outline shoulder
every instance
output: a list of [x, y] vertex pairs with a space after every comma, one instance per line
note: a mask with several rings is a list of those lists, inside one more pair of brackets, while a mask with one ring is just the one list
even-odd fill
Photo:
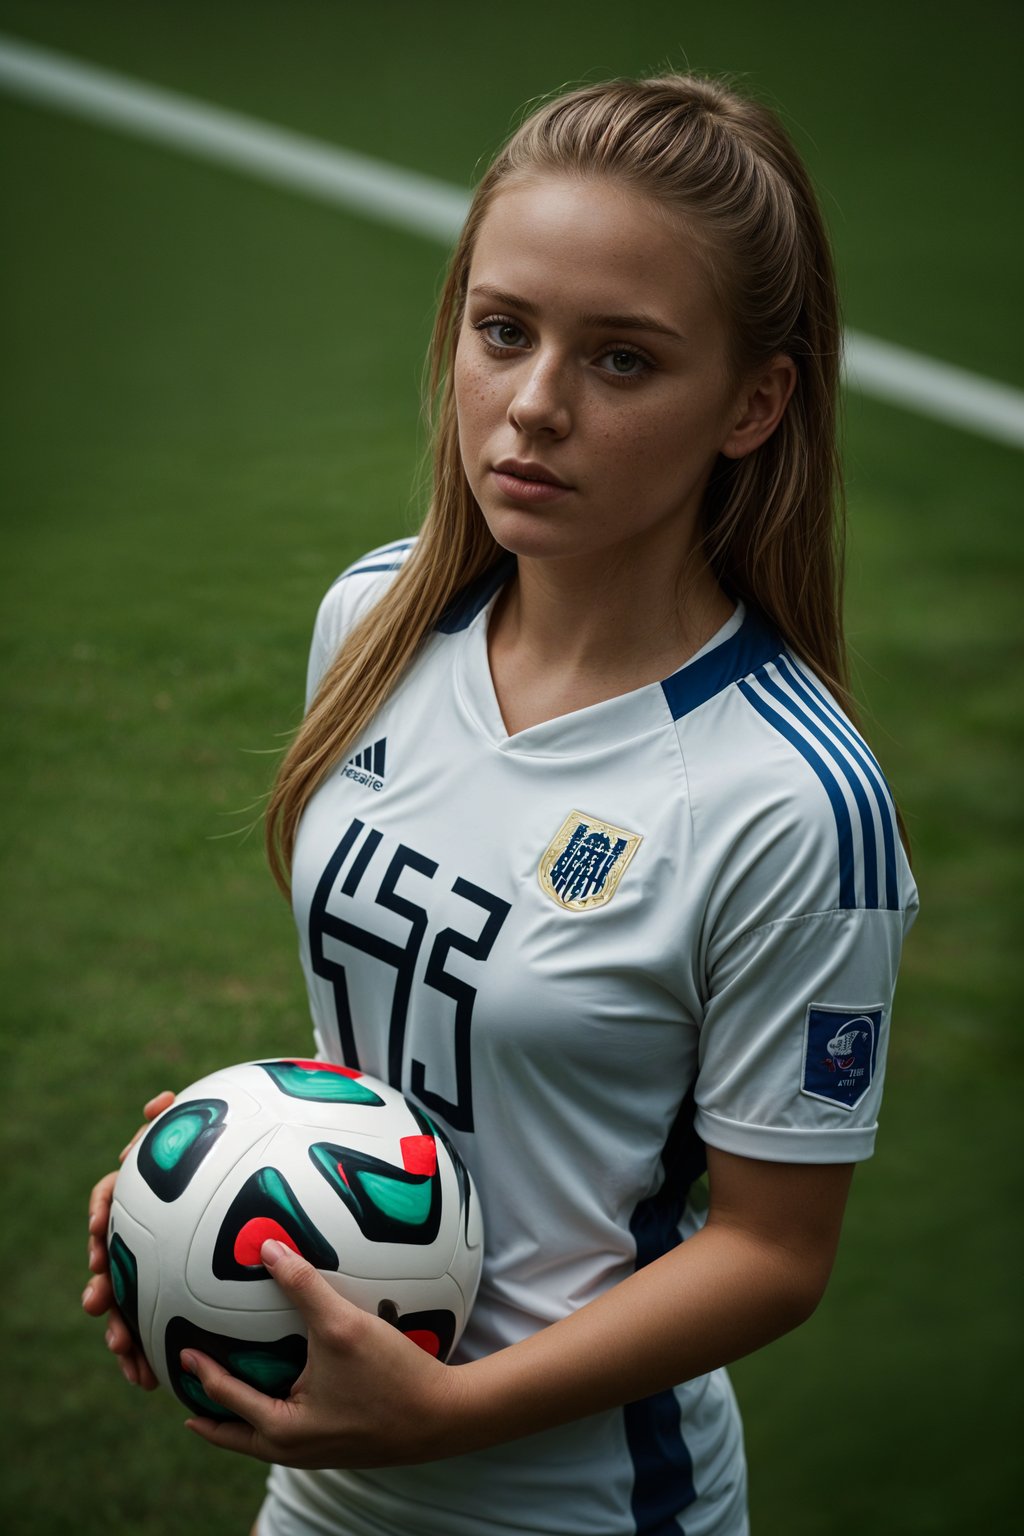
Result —
[[415, 545], [415, 539], [411, 537], [372, 549], [347, 567], [332, 583], [320, 605], [317, 622], [335, 626], [339, 620], [352, 622], [362, 617], [391, 584], [395, 575], [402, 567]]
[[695, 710], [680, 732], [696, 836], [716, 873], [715, 905], [728, 931], [809, 913], [861, 909], [911, 914], [917, 905], [917, 893], [901, 843], [894, 802], [883, 771], [863, 737], [813, 671], [779, 643], [764, 647], [749, 666]]
[[307, 707], [320, 680], [349, 633], [383, 595], [415, 546], [415, 539], [410, 537], [375, 548], [358, 559], [337, 577], [320, 603], [314, 627], [307, 681]]

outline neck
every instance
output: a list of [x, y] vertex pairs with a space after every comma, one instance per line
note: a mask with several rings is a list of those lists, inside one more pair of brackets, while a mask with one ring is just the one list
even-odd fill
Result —
[[727, 620], [734, 608], [706, 566], [685, 572], [656, 573], [638, 568], [636, 562], [538, 560], [519, 557], [516, 576], [501, 593], [492, 614], [488, 637], [490, 669], [499, 706], [509, 734], [665, 679], [697, 652]]
[[657, 581], [635, 561], [535, 560], [519, 557], [516, 577], [501, 596], [492, 623], [492, 636], [538, 663], [570, 674], [628, 680], [640, 672], [649, 673], [648, 682], [670, 674], [705, 644], [727, 619], [734, 608], [703, 561], [682, 572], [659, 572]]

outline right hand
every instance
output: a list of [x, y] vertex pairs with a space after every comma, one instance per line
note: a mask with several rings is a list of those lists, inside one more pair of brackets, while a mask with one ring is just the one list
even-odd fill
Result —
[[[89, 1316], [100, 1317], [108, 1313], [107, 1346], [116, 1356], [125, 1379], [150, 1391], [159, 1384], [143, 1354], [137, 1347], [127, 1326], [114, 1303], [114, 1293], [109, 1271], [106, 1239], [112, 1196], [118, 1172], [111, 1172], [99, 1181], [92, 1190], [89, 1203], [89, 1219], [88, 1266], [92, 1276], [82, 1296], [82, 1306]], [[119, 1155], [122, 1163], [134, 1144], [148, 1128], [148, 1124], [174, 1102], [174, 1093], [166, 1089], [147, 1102], [143, 1110], [145, 1121]]]

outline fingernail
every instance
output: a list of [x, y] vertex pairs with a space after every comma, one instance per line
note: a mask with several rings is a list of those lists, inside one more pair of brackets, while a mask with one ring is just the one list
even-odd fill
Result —
[[188, 1351], [183, 1351], [180, 1356], [181, 1365], [186, 1372], [194, 1375], [198, 1374], [198, 1364], [196, 1356]]
[[87, 1285], [82, 1294], [82, 1303], [83, 1307], [88, 1304], [92, 1297], [93, 1291], [93, 1285]]
[[119, 1363], [123, 1375], [128, 1382], [133, 1385], [137, 1385], [137, 1375], [134, 1365], [128, 1360], [122, 1359]]
[[108, 1329], [105, 1334], [105, 1341], [109, 1349], [113, 1349], [114, 1341], [114, 1334], [112, 1329]]
[[285, 1245], [275, 1239], [267, 1239], [262, 1245], [260, 1251], [261, 1260], [268, 1267], [273, 1267], [283, 1258], [288, 1250]]

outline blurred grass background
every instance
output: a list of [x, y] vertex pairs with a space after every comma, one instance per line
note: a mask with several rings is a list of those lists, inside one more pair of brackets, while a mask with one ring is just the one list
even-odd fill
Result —
[[[253, 822], [283, 735], [298, 721], [309, 631], [320, 594], [349, 559], [415, 524], [420, 365], [445, 254], [440, 246], [0, 95], [4, 283], [0, 465], [4, 924], [0, 930], [9, 1252], [3, 1318], [8, 1403], [0, 1529], [24, 1533], [245, 1532], [260, 1496], [262, 1468], [212, 1451], [183, 1432], [175, 1403], [130, 1392], [104, 1357], [99, 1328], [81, 1316], [87, 1191], [136, 1125], [142, 1100], [229, 1060], [307, 1045], [308, 1018], [289, 915], [266, 874]], [[755, 1536], [1017, 1532], [1020, 1491], [1013, 1412], [1020, 1374], [1019, 935], [1022, 455], [966, 433], [851, 395], [847, 427], [851, 519], [849, 625], [869, 733], [907, 814], [924, 908], [905, 955], [878, 1156], [858, 1171], [839, 1263], [826, 1301], [809, 1325], [733, 1371], [746, 1416]], [[1020, 387], [1021, 9], [1017, 4], [708, 5], [520, 2], [512, 13], [453, 3], [147, 3], [0, 0], [0, 31], [467, 186], [525, 101], [569, 81], [687, 65], [736, 75], [780, 106], [819, 183], [835, 235], [850, 325]]]

